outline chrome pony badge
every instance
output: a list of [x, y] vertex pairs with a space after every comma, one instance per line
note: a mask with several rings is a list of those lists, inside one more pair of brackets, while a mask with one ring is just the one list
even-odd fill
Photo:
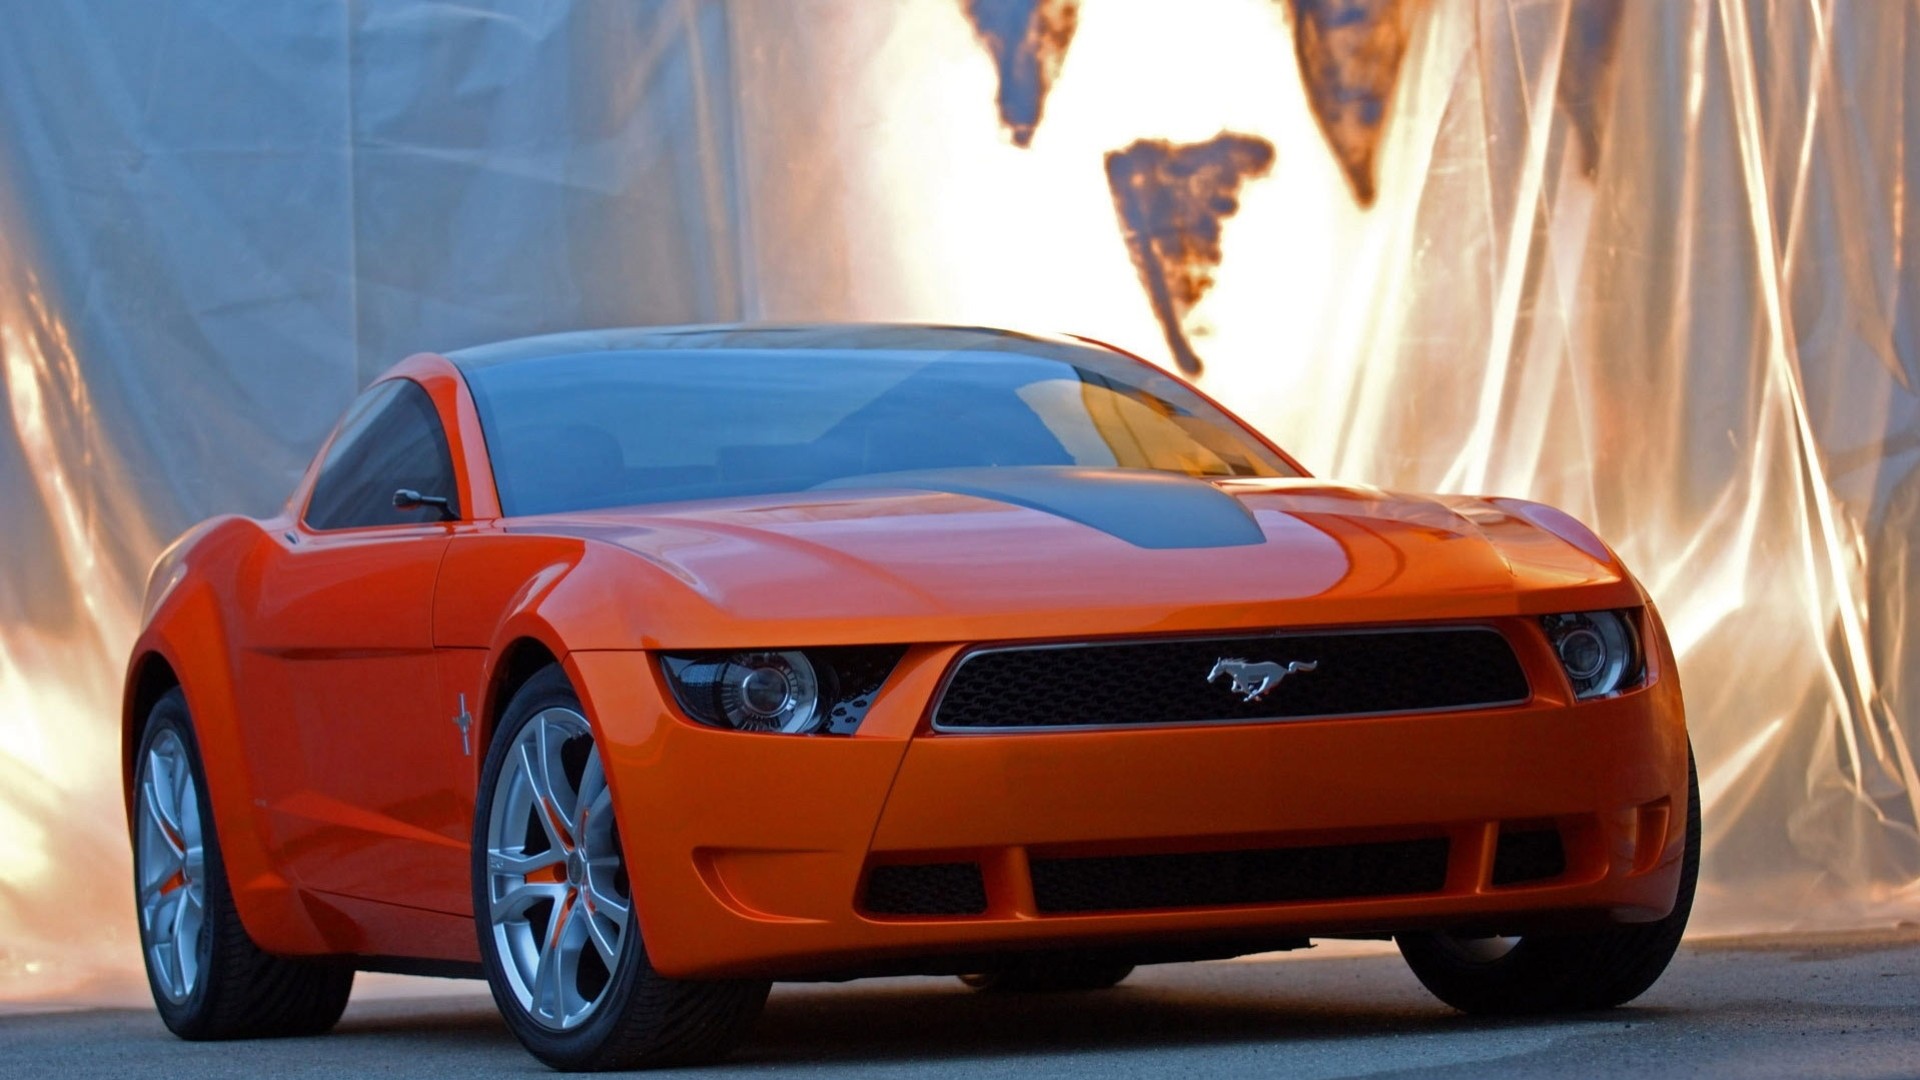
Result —
[[1291, 674], [1311, 672], [1317, 669], [1317, 661], [1293, 661], [1283, 666], [1273, 662], [1250, 663], [1244, 659], [1222, 658], [1216, 661], [1208, 677], [1209, 684], [1215, 682], [1223, 675], [1230, 677], [1230, 691], [1243, 695], [1243, 702], [1251, 703], [1261, 698]]

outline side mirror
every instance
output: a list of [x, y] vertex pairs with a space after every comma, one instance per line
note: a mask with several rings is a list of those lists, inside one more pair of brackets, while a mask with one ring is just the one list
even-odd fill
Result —
[[411, 510], [427, 506], [435, 507], [439, 510], [442, 521], [458, 521], [458, 515], [452, 507], [451, 500], [443, 496], [424, 495], [414, 490], [402, 488], [396, 491], [392, 498], [392, 504], [396, 509]]

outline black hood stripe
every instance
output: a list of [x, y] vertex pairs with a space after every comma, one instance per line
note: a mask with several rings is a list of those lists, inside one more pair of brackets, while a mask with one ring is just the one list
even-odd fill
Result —
[[1100, 531], [1138, 547], [1152, 549], [1187, 549], [1256, 545], [1265, 542], [1265, 534], [1242, 502], [1206, 481], [1166, 472], [1060, 466], [1020, 466], [941, 469], [867, 475], [832, 481], [821, 488], [888, 488], [932, 491], [985, 499], [1041, 511]]

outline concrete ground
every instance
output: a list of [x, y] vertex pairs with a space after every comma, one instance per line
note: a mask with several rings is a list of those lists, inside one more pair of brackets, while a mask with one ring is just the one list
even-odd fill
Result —
[[[1116, 990], [1091, 994], [999, 998], [976, 995], [950, 979], [893, 979], [838, 985], [778, 985], [752, 1040], [727, 1065], [698, 1071], [702, 1077], [820, 1075], [871, 1077], [996, 1076], [1246, 1076], [1308, 1078], [1412, 1076], [1505, 1077], [1920, 1077], [1920, 928], [1867, 934], [1690, 942], [1658, 985], [1632, 1006], [1604, 1013], [1518, 1021], [1473, 1021], [1428, 998], [1394, 954], [1344, 947], [1345, 956], [1307, 956], [1145, 968]], [[316, 1039], [220, 1044], [188, 1044], [171, 1038], [149, 1008], [0, 1013], [0, 1078], [482, 1076], [539, 1075], [545, 1071], [512, 1040], [480, 984], [368, 979], [334, 1034]]]

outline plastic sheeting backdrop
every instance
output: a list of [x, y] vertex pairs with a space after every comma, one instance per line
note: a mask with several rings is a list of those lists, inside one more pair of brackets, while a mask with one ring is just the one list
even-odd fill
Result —
[[915, 3], [267, 4], [12, 4], [0, 52], [0, 329], [8, 410], [0, 418], [0, 996], [33, 996], [137, 977], [115, 734], [118, 690], [145, 568], [165, 540], [204, 515], [272, 510], [355, 389], [403, 354], [569, 327], [737, 319], [926, 319], [1082, 331], [1182, 365], [1324, 474], [1396, 488], [1505, 493], [1556, 503], [1598, 527], [1645, 577], [1678, 640], [1701, 769], [1708, 842], [1698, 928], [1840, 927], [1920, 917], [1914, 578], [1920, 512], [1920, 3], [1234, 0], [1166, 6], [1070, 0], [921, 0]]

